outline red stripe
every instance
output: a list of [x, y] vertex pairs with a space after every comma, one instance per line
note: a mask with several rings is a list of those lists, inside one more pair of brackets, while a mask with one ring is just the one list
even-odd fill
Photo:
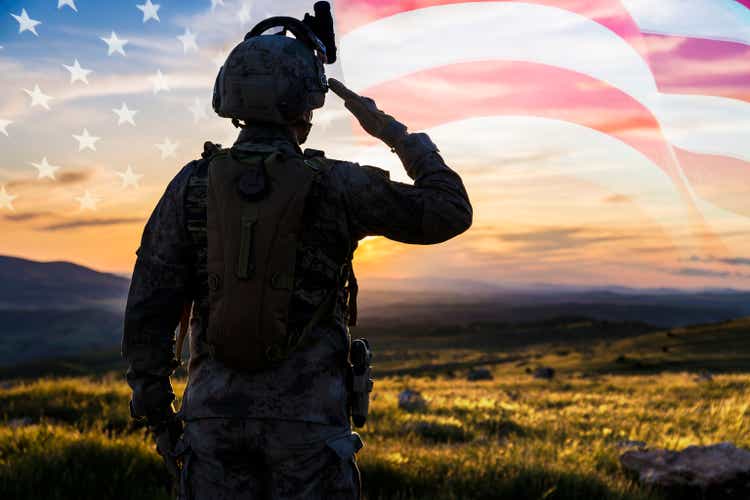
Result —
[[742, 5], [743, 5], [749, 9], [750, 9], [750, 0], [735, 0]]
[[750, 46], [740, 43], [674, 36], [644, 34], [645, 45], [648, 49], [647, 57], [660, 90], [666, 93], [697, 94], [719, 96], [743, 100], [750, 102]]
[[699, 197], [719, 207], [737, 214], [750, 217], [750, 200], [748, 196], [748, 186], [750, 186], [750, 162], [716, 155], [699, 154], [674, 147], [675, 152], [687, 177]]
[[[642, 34], [634, 21], [618, 0], [526, 0], [526, 2], [561, 9], [584, 16], [606, 27], [628, 42], [649, 63], [660, 90], [667, 93], [714, 95], [750, 101], [750, 47], [746, 44], [689, 37]], [[409, 0], [398, 2], [387, 0], [339, 0], [335, 3], [337, 23], [341, 36], [365, 24], [403, 12], [440, 5], [465, 3], [473, 0]], [[745, 4], [750, 5], [750, 0], [743, 0]]]
[[[441, 5], [475, 2], [478, 0], [405, 0], [397, 2], [389, 0], [337, 0], [334, 6], [338, 32], [343, 36], [350, 31], [371, 22], [403, 12]], [[637, 45], [640, 35], [640, 30], [619, 0], [525, 0], [524, 3], [528, 3], [547, 6], [569, 11], [584, 16], [605, 26], [623, 38]], [[516, 0], [480, 0], [478, 1], [509, 2]], [[429, 29], [428, 25], [419, 29]], [[497, 29], [503, 29], [502, 25]]]
[[576, 123], [616, 137], [641, 152], [671, 176], [677, 182], [679, 178], [669, 147], [654, 116], [646, 107], [615, 87], [580, 73], [545, 65], [525, 62], [493, 61], [462, 63], [418, 72], [398, 80], [384, 83], [367, 89], [365, 93], [374, 98], [383, 109], [398, 110], [398, 116], [413, 129], [427, 129], [444, 123], [473, 117], [507, 115], [537, 116]]

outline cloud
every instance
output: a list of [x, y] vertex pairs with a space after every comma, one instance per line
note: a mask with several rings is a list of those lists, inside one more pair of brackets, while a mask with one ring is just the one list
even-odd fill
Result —
[[61, 173], [58, 178], [58, 182], [62, 184], [74, 184], [83, 182], [91, 178], [93, 174], [88, 170], [80, 170], [82, 171], [65, 172]]
[[606, 203], [624, 203], [632, 201], [630, 197], [623, 195], [617, 194], [606, 197], [603, 201]]
[[750, 258], [723, 258], [725, 259], [720, 259], [721, 262], [731, 265], [744, 266], [750, 266]]
[[58, 231], [88, 227], [109, 226], [118, 225], [139, 223], [144, 221], [144, 219], [139, 217], [132, 217], [130, 218], [118, 218], [96, 219], [80, 219], [38, 227], [37, 230], [44, 231]]
[[597, 244], [632, 239], [633, 236], [625, 234], [593, 229], [577, 227], [570, 228], [548, 228], [516, 233], [498, 233], [498, 238], [505, 242], [516, 243], [520, 244], [522, 250], [533, 252], [543, 252], [582, 248]]
[[[55, 183], [62, 185], [73, 185], [85, 182], [92, 178], [94, 174], [93, 170], [89, 169], [84, 170], [79, 170], [63, 172], [57, 174]], [[38, 185], [40, 181], [35, 178], [26, 178], [24, 179], [17, 179], [12, 181], [7, 184], [8, 188], [18, 188]]]
[[41, 218], [47, 217], [53, 215], [51, 212], [28, 212], [24, 213], [19, 213], [9, 214], [4, 216], [4, 220], [15, 222], [23, 222], [36, 219]]
[[716, 257], [712, 256], [706, 257], [695, 256], [691, 256], [689, 260], [692, 262], [713, 263], [729, 265], [730, 266], [746, 266], [750, 267], [750, 258], [738, 257]]
[[720, 271], [702, 268], [690, 267], [685, 267], [673, 271], [673, 275], [674, 274], [685, 276], [696, 277], [717, 277], [724, 278], [731, 277], [732, 273], [725, 271]]

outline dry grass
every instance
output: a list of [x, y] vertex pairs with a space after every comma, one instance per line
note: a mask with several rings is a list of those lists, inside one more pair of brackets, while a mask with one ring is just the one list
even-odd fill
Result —
[[[697, 382], [688, 374], [633, 376], [568, 377], [544, 382], [497, 367], [494, 380], [478, 382], [444, 378], [394, 378], [376, 381], [369, 422], [361, 432], [367, 444], [359, 456], [368, 498], [430, 498], [595, 499], [648, 500], [662, 497], [635, 484], [619, 467], [620, 440], [644, 441], [653, 446], [673, 448], [727, 441], [750, 448], [750, 375], [720, 375], [711, 382]], [[117, 379], [92, 380], [83, 378], [39, 381], [0, 390], [0, 407], [6, 422], [0, 429], [0, 498], [164, 498], [164, 471], [142, 430], [129, 426], [127, 412], [128, 387]], [[420, 412], [405, 412], [397, 407], [397, 394], [405, 388], [421, 391], [429, 404]], [[111, 487], [105, 496], [95, 496], [96, 490]], [[39, 425], [11, 427], [30, 422], [43, 422]]]

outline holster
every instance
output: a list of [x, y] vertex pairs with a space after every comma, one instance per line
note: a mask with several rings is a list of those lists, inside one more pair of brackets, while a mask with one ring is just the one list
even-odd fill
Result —
[[349, 390], [350, 388], [349, 401], [350, 413], [354, 427], [361, 427], [365, 425], [369, 410], [369, 396], [374, 384], [371, 374], [372, 351], [370, 349], [369, 342], [363, 338], [352, 340], [350, 351], [350, 358], [351, 364]]

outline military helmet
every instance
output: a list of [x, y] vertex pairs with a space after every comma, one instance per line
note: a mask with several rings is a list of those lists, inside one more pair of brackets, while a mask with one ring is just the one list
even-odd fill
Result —
[[[247, 34], [243, 42], [234, 48], [219, 72], [214, 89], [213, 108], [219, 116], [247, 122], [260, 122], [280, 124], [291, 124], [309, 117], [311, 110], [323, 107], [328, 86], [323, 65], [326, 61], [326, 47], [307, 25], [290, 17], [274, 17], [261, 22]], [[276, 27], [282, 27], [281, 33], [267, 35], [263, 32]], [[289, 30], [295, 38], [285, 36]]]

